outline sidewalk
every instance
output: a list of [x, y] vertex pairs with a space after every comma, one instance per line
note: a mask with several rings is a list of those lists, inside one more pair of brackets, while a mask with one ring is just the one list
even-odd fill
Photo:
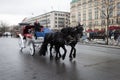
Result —
[[120, 45], [109, 45], [111, 44], [106, 45], [105, 42], [106, 41], [100, 40], [91, 40], [93, 41], [85, 42], [78, 42], [81, 44], [93, 46], [104, 47], [109, 48], [113, 48], [120, 49]]

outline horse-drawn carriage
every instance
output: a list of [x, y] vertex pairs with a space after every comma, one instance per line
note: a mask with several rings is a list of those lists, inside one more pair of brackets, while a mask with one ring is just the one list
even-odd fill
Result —
[[17, 35], [19, 35], [19, 41], [20, 51], [23, 51], [24, 48], [28, 48], [29, 50], [30, 55], [32, 55], [32, 57], [35, 53], [35, 49], [36, 47], [40, 48], [42, 43], [44, 40], [45, 34], [48, 33], [52, 32], [50, 29], [46, 28], [42, 28], [42, 31], [35, 31], [34, 28], [36, 26], [32, 25], [28, 24], [30, 23], [19, 23], [19, 24], [21, 28], [21, 32]]
[[[22, 30], [24, 34], [22, 35], [23, 34], [19, 34], [20, 39], [19, 44], [20, 44], [20, 48], [21, 52], [25, 47], [28, 47], [29, 49], [30, 54], [33, 55], [35, 54], [35, 47], [38, 46], [39, 50], [39, 55], [43, 56], [41, 55], [45, 56], [47, 49], [48, 44], [50, 44], [50, 49], [49, 47], [50, 53], [50, 58], [53, 58], [52, 53], [52, 51], [53, 45], [56, 53], [56, 57], [54, 58], [59, 59], [61, 56], [63, 60], [64, 59], [65, 59], [66, 54], [67, 50], [66, 51], [65, 45], [67, 45], [71, 46], [70, 56], [69, 54], [70, 59], [75, 58], [76, 54], [75, 44], [76, 45], [78, 41], [78, 39], [82, 36], [83, 32], [83, 28], [82, 25], [79, 25], [75, 27], [69, 27], [63, 28], [59, 31], [57, 32], [53, 32], [49, 29], [47, 28], [43, 28], [41, 32], [37, 31], [37, 32], [34, 31], [34, 27], [33, 25], [21, 23], [20, 25], [23, 26], [25, 26], [25, 29]], [[64, 53], [62, 56], [60, 53], [60, 47], [63, 48], [64, 52]], [[25, 30], [26, 29], [28, 30]]]

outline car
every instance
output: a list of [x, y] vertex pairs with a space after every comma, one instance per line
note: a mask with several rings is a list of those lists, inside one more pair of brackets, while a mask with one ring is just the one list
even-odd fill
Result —
[[4, 31], [3, 36], [11, 36], [11, 32], [5, 32]]

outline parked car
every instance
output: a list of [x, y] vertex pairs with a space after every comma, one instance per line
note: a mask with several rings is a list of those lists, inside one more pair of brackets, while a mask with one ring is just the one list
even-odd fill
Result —
[[13, 35], [9, 32], [5, 32], [4, 31], [3, 36], [10, 36]]

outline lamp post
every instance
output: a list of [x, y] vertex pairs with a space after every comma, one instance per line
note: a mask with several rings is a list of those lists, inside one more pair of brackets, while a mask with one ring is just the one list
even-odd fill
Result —
[[109, 18], [107, 18], [107, 22], [106, 31], [106, 39], [107, 37], [106, 45], [108, 45], [108, 32], [109, 22]]
[[48, 27], [47, 22], [47, 13], [45, 13], [46, 25], [46, 27]]
[[48, 26], [47, 22], [48, 24], [47, 18], [47, 14], [46, 10], [43, 10], [43, 11], [45, 15], [44, 14], [45, 17], [44, 18], [46, 27], [48, 27]]

